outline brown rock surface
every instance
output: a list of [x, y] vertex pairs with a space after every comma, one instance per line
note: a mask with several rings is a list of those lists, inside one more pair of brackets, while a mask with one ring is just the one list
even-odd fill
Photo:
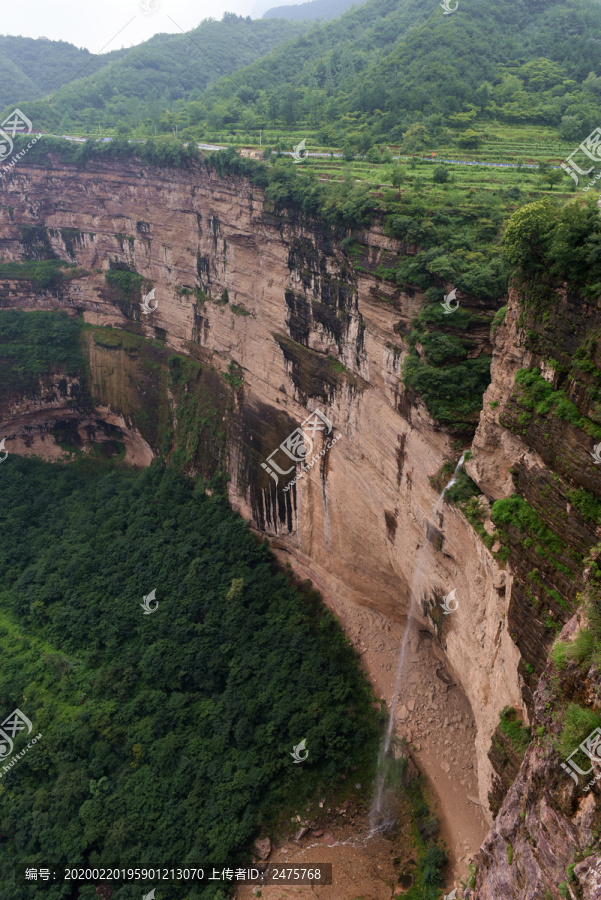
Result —
[[[601, 789], [598, 782], [589, 793], [583, 793], [586, 777], [577, 785], [561, 770], [551, 739], [558, 731], [560, 704], [568, 700], [581, 700], [600, 691], [601, 677], [591, 671], [584, 680], [579, 672], [574, 678], [567, 677], [558, 696], [553, 667], [549, 664], [534, 695], [534, 727], [546, 733], [530, 745], [518, 774], [510, 789], [476, 860], [478, 867], [475, 888], [465, 895], [473, 900], [537, 900], [545, 897], [560, 898], [559, 885], [567, 881], [567, 868], [576, 861], [575, 884], [570, 884], [571, 896], [586, 900], [598, 900], [601, 883], [601, 853], [599, 849], [598, 830], [601, 824]], [[578, 627], [575, 616], [562, 631], [562, 639], [569, 639]]]

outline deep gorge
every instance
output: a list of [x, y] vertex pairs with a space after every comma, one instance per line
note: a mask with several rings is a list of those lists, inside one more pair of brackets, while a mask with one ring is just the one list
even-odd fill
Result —
[[[571, 359], [586, 344], [592, 368], [600, 364], [589, 337], [600, 327], [597, 304], [567, 287], [543, 317], [540, 306], [526, 303], [529, 285], [513, 286], [505, 315], [490, 332], [499, 305], [457, 294], [463, 310], [473, 315], [471, 358], [493, 354], [492, 382], [485, 395], [483, 411], [455, 433], [441, 426], [401, 378], [412, 326], [426, 299], [419, 290], [403, 290], [381, 276], [390, 260], [415, 251], [377, 226], [350, 234], [288, 210], [273, 209], [251, 183], [194, 166], [184, 170], [142, 166], [136, 161], [94, 161], [82, 169], [54, 160], [45, 168], [27, 164], [0, 182], [0, 254], [3, 263], [59, 259], [74, 265], [48, 286], [37, 284], [26, 268], [0, 280], [0, 308], [63, 310], [83, 321], [79, 340], [85, 363], [81, 372], [49, 371], [25, 386], [11, 382], [0, 394], [7, 451], [54, 459], [94, 441], [135, 464], [146, 465], [158, 454], [183, 472], [202, 476], [208, 486], [227, 473], [230, 503], [299, 575], [310, 578], [334, 610], [341, 600], [370, 608], [398, 625], [406, 620], [413, 567], [421, 545], [428, 540], [438, 553], [428, 589], [420, 599], [422, 627], [432, 633], [436, 650], [469, 702], [474, 719], [479, 798], [493, 827], [479, 856], [473, 898], [540, 898], [562, 881], [576, 849], [585, 855], [576, 868], [582, 900], [600, 895], [597, 788], [585, 798], [575, 796], [537, 730], [524, 759], [500, 729], [500, 710], [511, 706], [527, 726], [550, 730], [562, 690], [551, 696], [547, 654], [560, 629], [573, 630], [588, 556], [601, 537], [600, 526], [584, 505], [584, 494], [601, 497], [601, 474], [591, 461], [591, 423], [598, 422], [598, 407], [586, 390], [595, 376], [572, 368]], [[327, 415], [339, 440], [290, 492], [278, 491], [261, 464], [315, 408]], [[427, 529], [442, 468], [459, 457], [459, 446], [473, 453], [465, 468], [480, 490], [468, 511], [446, 503], [434, 528]], [[562, 389], [583, 418], [573, 422], [529, 402], [533, 383], [515, 377], [523, 369], [533, 369], [552, 390]], [[563, 694], [590, 702], [599, 692], [599, 678], [590, 672], [584, 680], [568, 679]], [[454, 588], [460, 603], [455, 615], [441, 616], [439, 602]], [[159, 307], [150, 316], [141, 312], [140, 297], [152, 286]], [[516, 494], [511, 507], [493, 506]]]

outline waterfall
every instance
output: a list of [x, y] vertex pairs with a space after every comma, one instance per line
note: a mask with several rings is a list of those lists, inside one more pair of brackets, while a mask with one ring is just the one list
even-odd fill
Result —
[[[404, 662], [412, 624], [414, 617], [414, 611], [419, 595], [419, 584], [425, 557], [429, 548], [429, 543], [425, 538], [417, 558], [412, 580], [409, 610], [398, 660], [394, 691], [384, 743], [379, 753], [378, 762], [377, 788], [370, 814], [370, 820], [372, 832], [382, 829], [382, 804], [387, 771], [387, 760], [394, 728], [395, 714], [401, 685]], [[426, 525], [426, 535], [428, 526], [432, 523], [448, 489], [457, 481], [465, 456], [465, 451], [461, 456], [449, 481], [439, 496]]]

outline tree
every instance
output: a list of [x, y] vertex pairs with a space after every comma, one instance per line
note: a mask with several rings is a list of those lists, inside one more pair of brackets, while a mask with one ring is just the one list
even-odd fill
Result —
[[433, 176], [433, 182], [441, 184], [446, 183], [449, 179], [449, 172], [447, 167], [443, 165], [438, 165], [434, 167]]
[[538, 268], [544, 264], [544, 260], [549, 244], [557, 213], [547, 198], [528, 205], [517, 211], [513, 214], [507, 226], [504, 241], [505, 254], [510, 264], [514, 266], [527, 266], [531, 268]]
[[400, 188], [401, 184], [403, 183], [406, 177], [406, 173], [403, 167], [397, 166], [392, 170], [391, 177], [391, 182], [393, 186], [398, 188], [398, 192], [399, 198], [401, 193]]
[[469, 128], [457, 137], [456, 141], [459, 146], [471, 149], [477, 149], [481, 142], [481, 135], [474, 130]]
[[583, 122], [577, 116], [571, 115], [564, 115], [562, 118], [559, 132], [562, 139], [567, 140], [579, 141], [585, 136], [583, 133]]
[[549, 184], [550, 190], [553, 190], [553, 186], [563, 181], [563, 176], [562, 172], [555, 169], [551, 169], [547, 174], [546, 178]]

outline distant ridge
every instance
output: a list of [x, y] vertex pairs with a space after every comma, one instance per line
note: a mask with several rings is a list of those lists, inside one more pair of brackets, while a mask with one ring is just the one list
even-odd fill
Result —
[[338, 17], [353, 6], [361, 5], [361, 0], [311, 0], [301, 4], [277, 6], [269, 9], [263, 14], [262, 18], [283, 18], [291, 20], [305, 20], [332, 19]]

